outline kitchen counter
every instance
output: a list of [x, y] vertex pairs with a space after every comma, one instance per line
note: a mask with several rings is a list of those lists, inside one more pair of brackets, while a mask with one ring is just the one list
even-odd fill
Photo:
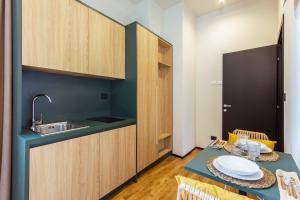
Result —
[[90, 127], [86, 128], [56, 134], [44, 135], [42, 136], [27, 129], [24, 129], [23, 134], [21, 134], [19, 139], [23, 140], [23, 143], [25, 143], [27, 147], [31, 148], [34, 147], [40, 146], [70, 139], [84, 136], [102, 132], [127, 126], [131, 125], [136, 124], [136, 120], [134, 119], [127, 118], [127, 119], [121, 121], [109, 123], [100, 122], [96, 121], [92, 121], [88, 120], [77, 122], [76, 123], [88, 126]]
[[125, 118], [125, 120], [120, 121], [111, 123], [107, 123], [87, 120], [75, 122], [84, 125], [90, 126], [87, 128], [76, 130], [55, 134], [42, 136], [27, 129], [24, 129], [21, 135], [18, 136], [15, 142], [15, 152], [19, 153], [15, 155], [14, 166], [14, 171], [18, 173], [18, 177], [16, 177], [16, 185], [18, 194], [20, 199], [29, 199], [29, 156], [30, 148], [32, 148], [57, 142], [94, 134], [104, 132], [110, 130], [128, 126], [136, 124], [136, 119]]

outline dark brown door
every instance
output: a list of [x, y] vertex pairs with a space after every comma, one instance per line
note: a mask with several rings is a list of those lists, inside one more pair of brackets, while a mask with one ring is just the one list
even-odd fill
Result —
[[225, 54], [223, 56], [223, 138], [227, 139], [228, 133], [236, 129], [242, 129], [256, 131], [265, 133], [273, 140], [277, 140], [276, 127], [277, 93], [277, 45], [259, 48]]
[[278, 144], [275, 146], [277, 146], [277, 150], [284, 152], [284, 103], [285, 99], [284, 88], [284, 17], [282, 20], [282, 25], [278, 41], [277, 48], [277, 53], [278, 57], [277, 64], [277, 124], [276, 122], [277, 127], [278, 139], [277, 137]]

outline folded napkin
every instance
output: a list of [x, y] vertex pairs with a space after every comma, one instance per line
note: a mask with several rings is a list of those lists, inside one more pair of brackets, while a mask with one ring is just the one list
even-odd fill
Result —
[[[292, 185], [296, 186], [300, 185], [300, 182], [297, 173], [293, 172], [288, 172], [278, 169], [276, 172], [277, 181], [280, 194], [280, 200], [300, 200], [300, 195], [296, 190], [292, 191], [291, 187], [285, 185], [287, 184], [284, 184], [288, 182], [286, 179], [294, 180], [294, 184]], [[287, 189], [284, 189], [285, 188]]]

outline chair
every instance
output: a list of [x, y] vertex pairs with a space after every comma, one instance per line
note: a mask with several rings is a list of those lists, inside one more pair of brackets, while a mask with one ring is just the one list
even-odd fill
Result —
[[233, 132], [233, 134], [240, 135], [245, 135], [249, 137], [249, 139], [262, 140], [269, 140], [269, 137], [264, 133], [251, 131], [245, 130], [235, 129]]
[[176, 176], [176, 179], [178, 183], [177, 200], [250, 200], [248, 197], [239, 195], [220, 188], [216, 186], [212, 185], [188, 178], [181, 176]]

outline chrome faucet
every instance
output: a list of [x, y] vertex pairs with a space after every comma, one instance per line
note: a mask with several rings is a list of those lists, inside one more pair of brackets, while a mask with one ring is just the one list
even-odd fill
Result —
[[43, 123], [42, 114], [41, 112], [41, 116], [40, 120], [36, 120], [35, 117], [35, 104], [36, 100], [40, 97], [46, 97], [51, 104], [52, 102], [52, 101], [50, 97], [48, 95], [44, 94], [39, 94], [35, 96], [32, 101], [32, 121], [31, 130], [34, 131], [36, 130], [36, 125], [41, 125]]

